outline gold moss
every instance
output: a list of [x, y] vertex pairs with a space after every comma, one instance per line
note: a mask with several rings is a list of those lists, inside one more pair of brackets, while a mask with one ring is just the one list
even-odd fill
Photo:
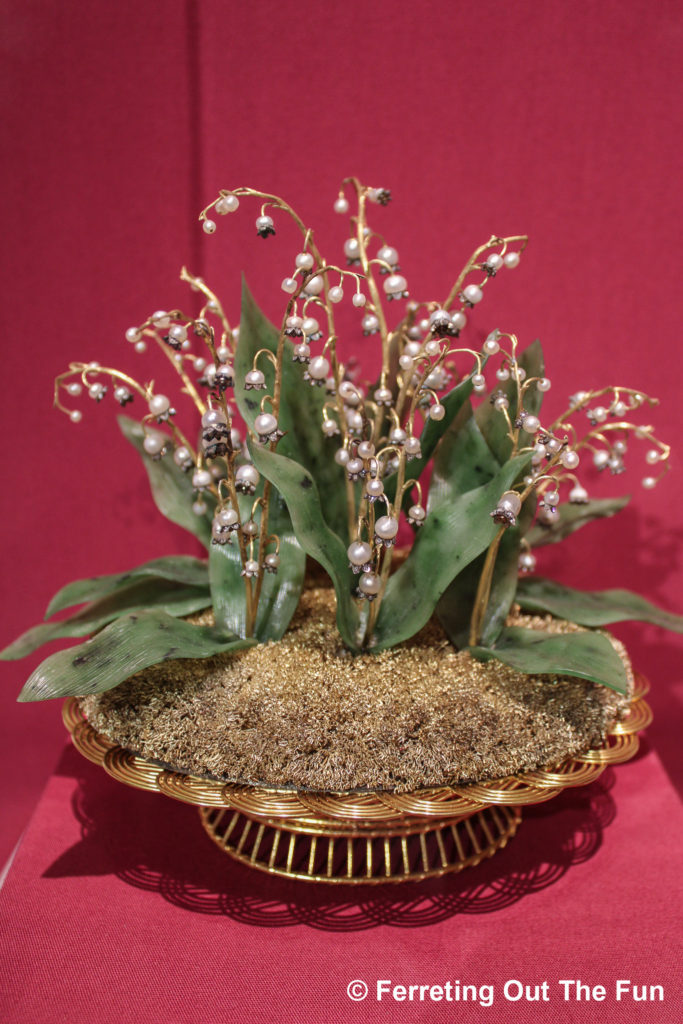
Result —
[[[625, 700], [604, 687], [576, 679], [559, 680], [523, 675], [496, 661], [482, 663], [454, 650], [434, 619], [412, 640], [376, 655], [350, 656], [341, 646], [335, 627], [334, 594], [327, 588], [306, 589], [291, 626], [281, 641], [210, 659], [173, 661], [145, 670], [110, 692], [81, 698], [81, 707], [94, 728], [120, 745], [177, 770], [227, 781], [322, 790], [387, 789], [398, 791], [483, 780], [552, 765], [602, 742], [607, 728], [625, 707]], [[548, 618], [523, 616], [516, 612], [509, 622], [552, 631], [575, 631], [579, 627]], [[632, 675], [623, 647], [613, 640], [619, 651]]]

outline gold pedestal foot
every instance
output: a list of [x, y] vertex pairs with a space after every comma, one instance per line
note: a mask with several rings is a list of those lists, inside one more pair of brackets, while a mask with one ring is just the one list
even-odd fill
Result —
[[349, 825], [312, 818], [283, 821], [273, 818], [250, 817], [238, 810], [222, 807], [200, 807], [199, 812], [204, 828], [217, 845], [232, 857], [253, 868], [289, 878], [329, 883], [354, 884], [377, 884], [391, 882], [417, 881], [474, 866], [504, 847], [515, 834], [521, 821], [521, 809], [514, 806], [490, 806], [467, 816], [444, 820], [410, 819], [382, 826]]

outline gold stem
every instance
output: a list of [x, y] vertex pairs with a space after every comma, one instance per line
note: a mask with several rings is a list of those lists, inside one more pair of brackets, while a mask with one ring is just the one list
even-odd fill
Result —
[[484, 565], [477, 588], [470, 625], [469, 646], [475, 646], [479, 643], [481, 630], [489, 600], [497, 554], [501, 540], [506, 528], [502, 526], [488, 549]]

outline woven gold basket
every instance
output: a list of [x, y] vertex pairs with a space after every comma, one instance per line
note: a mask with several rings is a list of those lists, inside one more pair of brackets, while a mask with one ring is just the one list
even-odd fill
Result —
[[644, 698], [649, 687], [643, 676], [636, 674], [634, 691], [626, 718], [612, 726], [602, 746], [566, 760], [552, 770], [537, 770], [501, 779], [460, 786], [425, 789], [411, 793], [373, 792], [329, 793], [228, 784], [174, 771], [133, 754], [97, 733], [84, 718], [74, 697], [65, 701], [63, 719], [79, 752], [121, 782], [198, 806], [203, 827], [216, 844], [232, 857], [253, 868], [289, 878], [339, 884], [370, 884], [422, 880], [476, 865], [506, 845], [521, 823], [521, 806], [545, 802], [569, 787], [584, 786], [595, 780], [607, 766], [630, 760], [639, 749], [638, 733], [649, 725], [653, 715]]

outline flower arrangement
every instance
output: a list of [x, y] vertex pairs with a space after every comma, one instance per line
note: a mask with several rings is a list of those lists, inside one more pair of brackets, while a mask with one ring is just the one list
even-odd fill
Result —
[[[206, 234], [213, 235], [219, 220], [253, 201], [257, 206], [256, 235], [268, 241], [288, 217], [302, 236], [281, 287], [287, 299], [279, 326], [266, 320], [245, 285], [238, 328], [232, 326], [216, 293], [183, 268], [181, 276], [203, 299], [198, 316], [160, 309], [125, 334], [134, 351], [155, 345], [178, 375], [178, 400], [116, 368], [76, 361], [55, 379], [55, 405], [77, 423], [83, 418], [73, 401], [84, 394], [99, 404], [110, 392], [122, 408], [143, 406], [141, 419], [119, 418], [122, 433], [141, 453], [159, 511], [194, 534], [207, 549], [208, 561], [183, 555], [157, 559], [125, 573], [77, 581], [60, 590], [47, 609], [46, 621], [6, 648], [3, 658], [22, 657], [53, 638], [88, 637], [81, 644], [49, 656], [28, 679], [19, 700], [102, 693], [147, 667], [171, 659], [200, 658], [281, 639], [300, 601], [307, 555], [323, 567], [335, 590], [338, 635], [351, 655], [386, 650], [416, 635], [435, 613], [452, 643], [480, 660], [497, 659], [524, 673], [584, 678], [626, 693], [625, 664], [599, 626], [635, 618], [683, 632], [683, 620], [623, 590], [583, 593], [535, 576], [534, 547], [559, 541], [596, 518], [613, 515], [628, 498], [591, 499], [577, 472], [583, 463], [620, 475], [631, 439], [644, 442], [647, 470], [642, 486], [652, 489], [666, 469], [670, 448], [638, 417], [656, 400], [622, 385], [574, 393], [561, 415], [546, 419], [541, 404], [550, 387], [538, 341], [521, 350], [516, 335], [494, 329], [481, 346], [467, 346], [468, 321], [498, 274], [517, 268], [527, 243], [526, 236], [491, 237], [471, 254], [444, 301], [414, 299], [395, 250], [369, 223], [369, 210], [389, 204], [390, 192], [346, 179], [333, 208], [351, 223], [342, 264], [327, 262], [310, 230], [286, 200], [245, 186], [222, 192], [199, 216]], [[381, 351], [381, 370], [375, 383], [365, 386], [344, 360], [334, 312], [349, 297], [365, 337]], [[566, 619], [588, 629], [564, 634], [506, 624], [512, 607]], [[200, 420], [191, 430], [181, 428], [180, 402], [188, 403]], [[413, 534], [408, 553], [395, 559], [399, 531]], [[211, 606], [214, 624], [196, 624], [187, 617]], [[80, 605], [80, 610], [56, 622], [52, 616]]]

